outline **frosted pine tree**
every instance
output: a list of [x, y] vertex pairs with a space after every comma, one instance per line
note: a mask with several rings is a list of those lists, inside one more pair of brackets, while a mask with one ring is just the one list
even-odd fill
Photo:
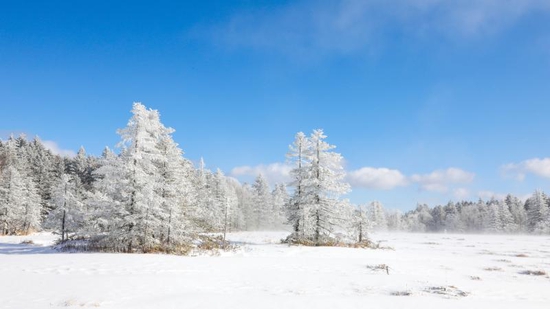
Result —
[[486, 220], [486, 231], [487, 231], [491, 233], [499, 233], [503, 232], [503, 222], [502, 224], [500, 209], [498, 203], [495, 201], [488, 203], [487, 208], [488, 210]]
[[253, 199], [254, 203], [255, 223], [255, 230], [265, 229], [269, 229], [273, 227], [274, 223], [272, 219], [273, 215], [272, 214], [272, 197], [268, 183], [264, 176], [261, 173], [256, 179], [253, 185], [253, 189], [254, 195]]
[[12, 136], [6, 143], [3, 148], [3, 169], [0, 175], [0, 220], [3, 227], [1, 227], [4, 234], [27, 234], [40, 229], [41, 217], [41, 199], [37, 192], [36, 185], [31, 175], [27, 153], [25, 147], [29, 147], [23, 136], [15, 140]]
[[306, 168], [306, 177], [303, 181], [303, 189], [306, 199], [308, 207], [306, 215], [305, 230], [306, 235], [313, 240], [316, 244], [320, 244], [332, 235], [336, 226], [343, 225], [345, 217], [345, 206], [339, 198], [350, 191], [350, 186], [343, 181], [345, 174], [342, 164], [343, 159], [341, 155], [332, 151], [336, 147], [325, 142], [326, 137], [322, 130], [315, 130], [310, 137], [310, 149], [307, 160], [311, 163]]
[[352, 227], [353, 235], [358, 243], [364, 242], [364, 241], [368, 240], [368, 234], [372, 227], [372, 223], [369, 219], [367, 207], [363, 206], [359, 206], [353, 209], [353, 216], [351, 221], [352, 223]]
[[244, 230], [250, 231], [255, 229], [256, 225], [256, 218], [254, 210], [254, 193], [252, 187], [247, 183], [242, 185], [241, 195], [239, 197], [239, 206], [242, 212], [244, 219]]
[[62, 242], [69, 239], [69, 234], [76, 235], [84, 230], [88, 213], [84, 207], [84, 203], [78, 176], [74, 176], [64, 175], [59, 183], [53, 188], [52, 195], [52, 202], [55, 208], [50, 213], [46, 221], [46, 226], [55, 230], [61, 235]]
[[277, 184], [274, 189], [272, 193], [272, 209], [271, 213], [272, 227], [275, 228], [283, 228], [285, 221], [286, 209], [284, 208], [288, 205], [289, 197], [285, 184]]
[[211, 199], [212, 204], [210, 205], [212, 217], [210, 219], [215, 232], [221, 232], [226, 229], [229, 216], [229, 208], [230, 204], [229, 203], [228, 190], [225, 176], [221, 170], [218, 168], [216, 173], [213, 177], [211, 187], [212, 201]]
[[526, 203], [527, 209], [528, 224], [531, 232], [538, 233], [544, 233], [546, 229], [545, 224], [545, 219], [549, 216], [550, 210], [547, 203], [547, 197], [542, 191], [536, 190], [532, 196]]
[[122, 229], [125, 233], [125, 244], [130, 252], [137, 248], [143, 251], [148, 251], [161, 245], [161, 235], [164, 231], [163, 224], [167, 219], [168, 215], [162, 207], [162, 200], [157, 194], [160, 178], [155, 162], [161, 161], [161, 155], [157, 145], [162, 132], [156, 116], [151, 110], [147, 110], [141, 103], [135, 103], [132, 111], [133, 116], [128, 123], [127, 127], [118, 131], [122, 139], [119, 146], [123, 148], [121, 156], [124, 165], [125, 171], [121, 178], [126, 178], [127, 184], [128, 199], [124, 206], [127, 212], [123, 219]]
[[163, 126], [157, 111], [148, 109], [140, 103], [135, 103], [132, 110], [133, 115], [126, 128], [118, 131], [122, 140], [119, 145], [122, 149], [120, 156], [115, 156], [108, 150], [104, 156], [102, 165], [96, 173], [99, 179], [95, 185], [97, 191], [94, 195], [93, 207], [95, 211], [94, 227], [101, 234], [99, 245], [117, 251], [146, 251], [162, 249], [166, 247], [169, 235], [181, 235], [173, 229], [173, 224], [181, 228], [179, 215], [182, 211], [182, 206], [179, 202], [180, 195], [177, 181], [178, 168], [181, 164], [177, 147], [170, 139], [171, 130]]
[[288, 223], [292, 226], [294, 234], [292, 237], [299, 239], [300, 238], [305, 238], [306, 222], [306, 217], [308, 216], [309, 204], [305, 192], [304, 181], [307, 179], [308, 167], [310, 163], [308, 159], [311, 149], [309, 140], [303, 132], [300, 132], [296, 134], [294, 143], [289, 146], [289, 153], [286, 155], [289, 162], [294, 167], [291, 171], [291, 175], [293, 179], [289, 185], [295, 189], [288, 203], [287, 212]]
[[9, 166], [3, 170], [0, 180], [0, 216], [2, 232], [1, 235], [11, 235], [21, 233], [24, 211], [24, 203], [26, 191], [26, 186], [22, 177], [18, 170], [13, 166]]
[[216, 214], [214, 199], [212, 193], [213, 183], [213, 176], [211, 171], [207, 169], [203, 158], [201, 158], [194, 180], [195, 196], [195, 202], [190, 212], [191, 219], [193, 220], [193, 225], [200, 231], [213, 231], [214, 229], [212, 219]]
[[369, 220], [371, 222], [373, 231], [374, 230], [383, 231], [387, 229], [387, 222], [384, 209], [382, 204], [378, 201], [372, 201], [366, 209], [368, 214]]
[[516, 227], [516, 232], [527, 232], [527, 214], [525, 210], [524, 205], [518, 198], [511, 195], [508, 195], [505, 200], [505, 202], [509, 209]]
[[156, 191], [156, 195], [161, 201], [160, 217], [162, 221], [164, 232], [161, 232], [160, 238], [168, 245], [174, 244], [182, 244], [186, 239], [185, 229], [190, 230], [190, 222], [189, 218], [186, 214], [190, 213], [191, 205], [193, 201], [193, 188], [192, 179], [190, 179], [190, 162], [183, 158], [183, 152], [173, 140], [171, 135], [175, 130], [163, 126], [160, 121], [160, 116], [157, 111], [150, 111], [155, 123], [156, 123], [160, 132], [157, 143], [157, 149], [159, 153], [158, 158], [154, 161], [159, 175]]
[[498, 201], [498, 205], [500, 217], [500, 219], [502, 226], [502, 231], [506, 233], [513, 233], [517, 231], [518, 230], [518, 226], [517, 225], [514, 221], [514, 219], [505, 201]]

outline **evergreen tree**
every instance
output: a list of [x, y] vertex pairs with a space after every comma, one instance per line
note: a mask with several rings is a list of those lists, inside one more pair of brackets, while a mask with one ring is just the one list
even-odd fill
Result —
[[383, 231], [387, 229], [387, 222], [384, 209], [383, 210], [383, 205], [378, 201], [374, 201], [369, 204], [369, 206], [365, 209], [367, 209], [368, 217], [372, 227], [375, 230]]
[[68, 240], [71, 233], [75, 237], [84, 230], [84, 227], [87, 223], [87, 219], [88, 213], [84, 207], [84, 198], [79, 176], [74, 176], [64, 175], [59, 183], [53, 188], [52, 197], [52, 202], [55, 208], [50, 213], [46, 222], [46, 227], [50, 228], [58, 232], [61, 236], [62, 241]]
[[550, 211], [548, 207], [546, 195], [541, 191], [536, 190], [530, 199], [528, 199], [526, 203], [528, 224], [531, 232], [538, 233], [543, 233], [546, 231], [545, 220], [548, 216]]
[[310, 141], [302, 131], [296, 134], [294, 143], [289, 146], [289, 152], [287, 155], [288, 160], [293, 166], [291, 173], [293, 180], [289, 185], [294, 188], [293, 196], [290, 199], [287, 208], [287, 212], [288, 222], [293, 228], [294, 233], [297, 238], [301, 238], [305, 237], [306, 226], [305, 226], [308, 209], [307, 208], [308, 203], [305, 190], [304, 182], [307, 178], [308, 157], [311, 150]]
[[271, 212], [272, 228], [282, 228], [285, 222], [284, 218], [285, 218], [287, 212], [286, 205], [288, 205], [289, 197], [285, 184], [277, 184], [272, 192], [272, 208]]
[[368, 239], [368, 234], [372, 227], [372, 223], [369, 219], [368, 211], [367, 207], [363, 206], [358, 207], [354, 208], [353, 213], [352, 227], [353, 235], [356, 241], [360, 243]]
[[255, 224], [255, 230], [266, 229], [271, 229], [274, 225], [272, 208], [273, 210], [273, 202], [272, 197], [269, 186], [266, 179], [261, 173], [256, 179], [252, 187], [254, 196], [253, 198], [254, 202]]
[[336, 147], [325, 142], [326, 137], [322, 130], [315, 130], [310, 137], [310, 150], [307, 154], [307, 160], [309, 163], [306, 167], [306, 177], [303, 181], [303, 191], [306, 198], [307, 204], [305, 227], [306, 235], [313, 239], [314, 242], [318, 244], [326, 237], [330, 237], [334, 230], [334, 227], [343, 223], [344, 204], [339, 199], [340, 195], [350, 192], [350, 186], [343, 181], [345, 174], [342, 165], [342, 155], [331, 151]]

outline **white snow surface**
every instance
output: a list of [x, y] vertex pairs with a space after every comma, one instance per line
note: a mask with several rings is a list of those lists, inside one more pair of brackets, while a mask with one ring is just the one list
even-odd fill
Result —
[[[45, 233], [22, 237], [0, 237], [0, 308], [21, 309], [68, 307], [93, 308], [375, 308], [546, 308], [550, 308], [550, 278], [546, 275], [539, 276], [520, 274], [527, 270], [541, 270], [550, 273], [550, 236], [468, 235], [379, 233], [371, 237], [396, 250], [381, 250], [337, 248], [290, 247], [279, 243], [288, 233], [280, 232], [248, 232], [231, 234], [230, 239], [240, 247], [234, 252], [225, 252], [219, 256], [186, 257], [165, 255], [58, 253], [50, 247], [56, 236]], [[384, 270], [371, 269], [381, 264], [389, 265], [390, 275]], [[32, 240], [36, 245], [20, 244], [25, 240]], [[393, 296], [405, 292], [409, 296]]]

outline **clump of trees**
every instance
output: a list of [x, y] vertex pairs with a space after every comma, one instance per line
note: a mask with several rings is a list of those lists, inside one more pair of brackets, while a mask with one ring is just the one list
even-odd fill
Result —
[[360, 220], [362, 214], [360, 210], [355, 211], [348, 201], [339, 198], [350, 191], [350, 185], [344, 182], [345, 174], [342, 164], [343, 157], [332, 150], [336, 147], [325, 142], [326, 136], [322, 130], [314, 130], [310, 137], [301, 132], [296, 135], [294, 143], [290, 147], [290, 151], [287, 156], [293, 167], [291, 174], [293, 178], [291, 185], [294, 190], [289, 202], [288, 213], [288, 223], [293, 227], [293, 232], [286, 240], [291, 243], [318, 245], [327, 245], [335, 243], [335, 233], [341, 231], [353, 231], [358, 230], [357, 236], [359, 241], [366, 239], [367, 231], [367, 225], [350, 225], [350, 218], [356, 217]]
[[432, 208], [424, 204], [417, 205], [416, 209], [410, 211], [403, 214], [399, 212], [382, 209], [374, 203], [369, 206], [370, 221], [374, 229], [415, 232], [444, 232], [467, 233], [502, 233], [515, 234], [520, 233], [543, 234], [550, 234], [550, 200], [544, 192], [536, 190], [525, 202], [514, 196], [509, 195], [503, 200], [492, 199], [488, 201], [479, 200], [475, 202], [468, 201], [450, 202], [445, 205], [438, 205]]
[[134, 103], [132, 115], [126, 127], [117, 131], [121, 138], [117, 153], [106, 147], [101, 157], [88, 156], [83, 147], [74, 158], [56, 156], [45, 148], [38, 138], [29, 142], [25, 136], [11, 137], [5, 142], [0, 141], [0, 235], [26, 234], [43, 229], [53, 230], [60, 235], [61, 242], [68, 246], [80, 246], [80, 249], [120, 252], [168, 252], [183, 253], [199, 241], [205, 240], [204, 233], [246, 230], [280, 229], [286, 227], [286, 209], [289, 198], [285, 184], [276, 184], [273, 189], [260, 174], [253, 185], [242, 184], [232, 178], [226, 177], [221, 170], [213, 172], [206, 168], [203, 160], [195, 167], [172, 137], [174, 130], [163, 125], [158, 111], [149, 109], [139, 103]]

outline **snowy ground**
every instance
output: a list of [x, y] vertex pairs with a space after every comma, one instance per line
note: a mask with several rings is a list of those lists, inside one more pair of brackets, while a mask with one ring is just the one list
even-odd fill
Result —
[[[546, 275], [538, 276], [521, 274], [527, 270], [543, 270], [550, 274], [550, 237], [411, 234], [375, 234], [372, 238], [383, 241], [383, 245], [394, 247], [396, 251], [337, 248], [289, 247], [278, 243], [285, 233], [233, 233], [230, 238], [241, 246], [237, 251], [216, 257], [184, 257], [160, 255], [82, 254], [60, 254], [48, 247], [54, 238], [47, 234], [39, 234], [28, 237], [0, 237], [0, 308], [24, 309], [65, 307], [134, 308], [418, 308], [546, 308], [550, 308], [550, 278]], [[383, 263], [390, 267], [390, 274], [375, 267]], [[31, 238], [36, 245], [25, 245], [20, 243]], [[397, 297], [393, 294], [411, 294]]]

